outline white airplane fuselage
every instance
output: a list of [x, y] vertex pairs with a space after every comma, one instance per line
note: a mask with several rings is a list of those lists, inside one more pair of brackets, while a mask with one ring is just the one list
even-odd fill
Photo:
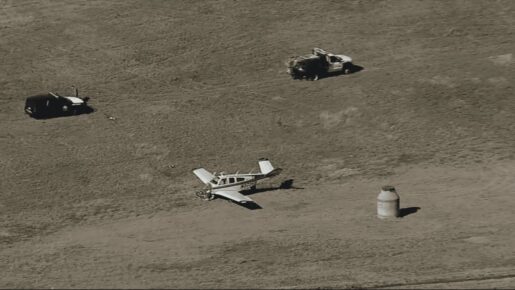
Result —
[[213, 179], [210, 183], [210, 186], [213, 192], [223, 189], [224, 190], [235, 191], [239, 191], [248, 190], [256, 186], [257, 180], [261, 179], [257, 175], [245, 174], [224, 174], [222, 175], [218, 175], [217, 179]]

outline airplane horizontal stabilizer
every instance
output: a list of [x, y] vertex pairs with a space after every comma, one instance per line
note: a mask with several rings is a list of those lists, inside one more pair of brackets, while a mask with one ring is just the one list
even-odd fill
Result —
[[280, 174], [282, 171], [282, 169], [280, 168], [276, 168], [264, 175], [264, 177], [270, 178]]
[[260, 158], [258, 162], [260, 169], [261, 173], [264, 175], [268, 174], [268, 173], [273, 171], [274, 169], [274, 168], [269, 160], [265, 158]]

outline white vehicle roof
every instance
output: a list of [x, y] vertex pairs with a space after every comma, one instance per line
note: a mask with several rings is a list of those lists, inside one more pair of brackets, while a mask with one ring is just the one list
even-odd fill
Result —
[[296, 57], [297, 60], [315, 59], [318, 59], [319, 57], [319, 56], [311, 54], [309, 55], [305, 55]]
[[336, 55], [337, 57], [341, 58], [343, 62], [352, 62], [352, 58], [348, 56], [344, 55]]
[[77, 97], [69, 96], [67, 96], [63, 97], [69, 100], [74, 104], [83, 104], [84, 102], [85, 101]]

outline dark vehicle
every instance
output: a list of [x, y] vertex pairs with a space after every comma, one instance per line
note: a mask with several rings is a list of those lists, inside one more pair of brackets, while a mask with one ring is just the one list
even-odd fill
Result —
[[312, 54], [293, 58], [287, 63], [288, 69], [287, 71], [293, 79], [300, 79], [317, 80], [321, 76], [337, 73], [349, 73], [353, 67], [352, 60], [350, 57], [343, 55], [336, 55], [325, 51], [319, 48], [313, 48]]
[[61, 96], [55, 93], [50, 92], [47, 94], [42, 94], [29, 97], [26, 99], [25, 108], [25, 112], [33, 118], [48, 118], [61, 116], [76, 115], [84, 113], [90, 113], [94, 110], [87, 105], [88, 97], [82, 98], [78, 97], [78, 93], [76, 90], [76, 96]]

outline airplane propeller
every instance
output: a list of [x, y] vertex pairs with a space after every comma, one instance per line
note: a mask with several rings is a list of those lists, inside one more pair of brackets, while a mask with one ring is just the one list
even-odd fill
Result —
[[215, 198], [215, 197], [212, 193], [212, 188], [211, 184], [207, 184], [207, 186], [203, 189], [196, 192], [195, 191], [196, 196], [204, 200], [211, 200]]

